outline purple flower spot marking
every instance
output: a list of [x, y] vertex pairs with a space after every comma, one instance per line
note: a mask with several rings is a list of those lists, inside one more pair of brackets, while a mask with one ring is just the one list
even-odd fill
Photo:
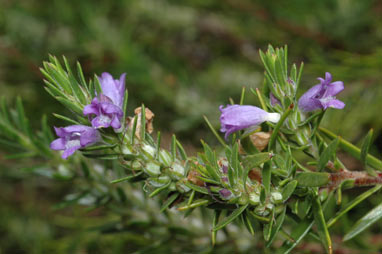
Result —
[[277, 113], [269, 113], [259, 108], [254, 106], [243, 105], [229, 105], [225, 109], [221, 105], [220, 107], [221, 114], [220, 118], [221, 128], [220, 132], [225, 132], [225, 136], [226, 140], [231, 133], [253, 126], [257, 126], [266, 121], [270, 121], [275, 123], [279, 121], [281, 115]]
[[341, 81], [332, 82], [332, 77], [330, 73], [326, 71], [325, 79], [319, 77], [320, 84], [318, 84], [309, 89], [306, 93], [301, 96], [298, 102], [298, 105], [301, 110], [306, 112], [313, 111], [319, 109], [323, 109], [325, 110], [330, 107], [340, 109], [344, 108], [345, 104], [341, 101], [336, 99], [336, 95], [341, 92], [344, 88], [343, 82]]
[[62, 127], [58, 128], [54, 127], [56, 133], [59, 138], [55, 140], [49, 145], [52, 150], [65, 150], [61, 158], [66, 159], [71, 155], [77, 150], [84, 147], [88, 146], [97, 142], [100, 140], [100, 135], [97, 130], [91, 127], [82, 125], [71, 125], [73, 126]]

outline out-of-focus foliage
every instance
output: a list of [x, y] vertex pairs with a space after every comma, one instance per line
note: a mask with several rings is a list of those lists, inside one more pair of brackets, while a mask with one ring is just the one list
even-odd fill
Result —
[[[39, 125], [40, 115], [64, 110], [42, 88], [42, 77], [38, 69], [42, 62], [48, 58], [48, 54], [65, 55], [71, 60], [80, 60], [86, 76], [107, 71], [115, 75], [126, 72], [130, 108], [143, 102], [158, 116], [155, 123], [157, 129], [165, 129], [179, 133], [182, 139], [194, 144], [207, 133], [202, 116], [206, 115], [217, 125], [219, 104], [227, 103], [227, 97], [238, 100], [242, 86], [258, 87], [262, 85], [263, 70], [257, 51], [270, 43], [276, 46], [287, 44], [293, 54], [290, 62], [307, 61], [302, 86], [307, 88], [313, 85], [310, 81], [327, 71], [331, 72], [335, 80], [344, 80], [346, 90], [340, 97], [347, 105], [342, 112], [333, 110], [326, 115], [324, 124], [337, 133], [354, 141], [359, 141], [369, 127], [374, 127], [378, 147], [372, 148], [372, 153], [380, 152], [382, 122], [379, 111], [382, 106], [382, 18], [382, 3], [376, 0], [275, 1], [225, 0], [200, 0], [174, 1], [166, 0], [96, 1], [0, 0], [0, 89], [10, 102], [15, 95], [23, 96], [33, 126]], [[72, 185], [35, 178], [26, 171], [17, 172], [15, 166], [23, 167], [23, 161], [15, 161], [15, 165], [6, 165], [1, 168], [0, 201], [0, 218], [1, 251], [5, 253], [72, 253], [84, 251], [88, 253], [124, 253], [128, 250], [140, 250], [150, 242], [159, 248], [164, 246], [159, 240], [155, 241], [147, 230], [150, 226], [135, 227], [128, 233], [104, 236], [88, 232], [88, 225], [100, 225], [113, 220], [100, 211], [90, 215], [80, 209], [56, 212], [51, 210], [52, 205], [71, 191]], [[185, 246], [182, 251], [195, 251], [194, 246], [198, 246], [205, 251], [209, 251], [209, 227], [201, 231], [195, 231], [203, 240], [189, 236], [179, 244], [174, 234], [169, 233], [168, 238], [174, 241], [173, 246]], [[354, 247], [369, 248], [375, 252], [380, 248], [379, 232], [376, 227], [364, 241], [358, 240], [350, 244]], [[222, 249], [229, 253], [242, 244], [237, 231], [227, 232], [234, 241]], [[349, 213], [356, 218], [378, 204], [379, 199], [370, 199], [370, 204]], [[336, 232], [342, 234], [356, 220], [351, 216], [344, 216]], [[141, 234], [147, 234], [142, 242], [137, 237]], [[191, 244], [187, 242], [188, 238], [197, 239]], [[314, 250], [315, 245], [307, 245]], [[343, 204], [347, 203], [345, 194]], [[171, 241], [168, 247], [171, 251]]]

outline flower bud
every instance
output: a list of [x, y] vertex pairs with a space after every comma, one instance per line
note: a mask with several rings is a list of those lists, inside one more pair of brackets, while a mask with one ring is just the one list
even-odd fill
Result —
[[161, 171], [160, 169], [160, 165], [154, 162], [148, 162], [145, 167], [143, 167], [144, 172], [151, 176], [156, 176], [160, 175]]

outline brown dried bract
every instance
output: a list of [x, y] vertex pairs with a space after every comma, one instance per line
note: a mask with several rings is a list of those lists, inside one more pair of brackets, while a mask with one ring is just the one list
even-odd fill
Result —
[[188, 180], [189, 181], [194, 184], [200, 186], [204, 186], [204, 182], [198, 177], [202, 176], [195, 170], [191, 170], [188, 174], [187, 178]]
[[251, 135], [250, 134], [250, 138], [255, 147], [260, 151], [264, 150], [267, 146], [269, 142], [271, 136], [271, 132], [257, 132]]
[[[152, 133], [154, 129], [153, 126], [153, 119], [155, 115], [149, 108], [145, 108], [145, 118], [146, 122], [145, 127], [147, 132], [151, 134]], [[137, 124], [135, 134], [139, 139], [140, 137], [141, 119], [141, 115], [142, 109], [143, 108], [139, 107], [134, 110], [135, 115], [137, 118]], [[128, 119], [128, 124], [129, 128], [132, 128], [134, 123], [134, 118], [130, 117]]]
[[251, 180], [256, 181], [260, 183], [262, 182], [262, 178], [260, 170], [256, 169], [253, 169], [249, 171], [248, 176]]

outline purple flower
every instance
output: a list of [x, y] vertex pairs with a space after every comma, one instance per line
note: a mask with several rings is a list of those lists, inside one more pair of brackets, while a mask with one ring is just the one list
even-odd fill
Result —
[[103, 94], [110, 98], [111, 101], [117, 106], [121, 108], [122, 108], [123, 104], [125, 89], [125, 82], [126, 72], [121, 75], [119, 80], [114, 80], [110, 73], [104, 72], [99, 79], [101, 85], [102, 91]]
[[221, 126], [221, 132], [225, 132], [225, 136], [226, 140], [231, 133], [253, 126], [257, 126], [266, 121], [270, 121], [275, 123], [279, 121], [281, 115], [277, 113], [269, 113], [259, 108], [254, 106], [243, 105], [229, 105], [225, 109], [221, 105], [220, 107], [221, 114], [220, 118]]
[[298, 102], [299, 108], [303, 111], [307, 112], [312, 111], [318, 109], [322, 109], [326, 110], [329, 107], [340, 109], [344, 108], [345, 104], [341, 101], [336, 99], [336, 95], [344, 89], [343, 81], [330, 82], [332, 81], [332, 77], [330, 73], [326, 71], [325, 79], [319, 77], [320, 84], [318, 84], [309, 89], [306, 93], [301, 96]]
[[72, 126], [62, 127], [58, 128], [54, 127], [56, 133], [59, 138], [55, 140], [50, 144], [50, 148], [54, 150], [64, 150], [64, 153], [62, 154], [62, 158], [65, 159], [71, 155], [77, 150], [79, 149], [95, 143], [101, 139], [100, 135], [97, 130], [91, 127], [82, 125], [70, 125]]
[[85, 106], [83, 111], [84, 115], [97, 115], [91, 122], [93, 127], [98, 128], [106, 128], [111, 126], [115, 129], [119, 129], [121, 126], [121, 119], [123, 115], [123, 111], [122, 108], [124, 99], [125, 87], [125, 73], [121, 75], [119, 80], [114, 80], [112, 76], [108, 73], [103, 73], [99, 79], [101, 85], [102, 93], [97, 97], [93, 99], [91, 104]]
[[91, 104], [85, 106], [83, 111], [84, 115], [91, 115], [95, 113], [96, 117], [92, 119], [91, 123], [94, 128], [106, 128], [111, 126], [115, 129], [119, 129], [121, 126], [121, 119], [123, 115], [122, 109], [113, 103], [110, 98], [100, 93], [99, 99], [97, 96], [93, 99]]

